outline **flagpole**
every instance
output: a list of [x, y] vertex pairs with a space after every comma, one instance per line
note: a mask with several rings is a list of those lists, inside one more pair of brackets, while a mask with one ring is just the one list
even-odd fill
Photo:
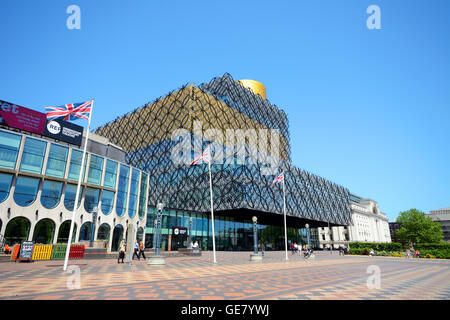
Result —
[[214, 263], [217, 263], [216, 259], [215, 240], [214, 218], [213, 205], [213, 195], [212, 184], [211, 165], [211, 151], [209, 147], [208, 148], [208, 166], [209, 170], [210, 190], [210, 194], [211, 208], [212, 228], [213, 251]]
[[284, 220], [285, 238], [285, 246], [286, 260], [288, 260], [287, 242], [287, 234], [286, 217], [286, 208], [285, 191], [285, 184], [286, 178], [283, 171], [283, 193], [284, 211]]
[[91, 118], [92, 112], [93, 110], [94, 100], [92, 100], [91, 109], [89, 115], [88, 124], [85, 142], [80, 171], [75, 199], [70, 229], [67, 248], [66, 249], [65, 260], [63, 270], [66, 271], [67, 267], [70, 250], [73, 231], [75, 216], [76, 211], [78, 202], [79, 194], [81, 183], [82, 176], [85, 169], [84, 166], [87, 147], [89, 135]]

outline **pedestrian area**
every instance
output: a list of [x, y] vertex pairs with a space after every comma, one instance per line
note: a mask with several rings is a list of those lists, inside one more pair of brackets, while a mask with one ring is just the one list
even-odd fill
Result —
[[292, 299], [319, 300], [324, 299], [389, 299], [400, 300], [429, 299], [446, 300], [450, 299], [450, 261], [438, 260], [356, 256], [339, 256], [338, 252], [316, 252], [315, 260], [305, 260], [299, 255], [288, 254], [289, 260], [285, 261], [285, 252], [266, 252], [263, 262], [249, 262], [250, 252], [217, 252], [217, 264], [214, 265], [212, 252], [203, 252], [201, 257], [167, 257], [165, 266], [148, 266], [144, 259], [133, 261], [132, 265], [120, 264], [115, 259], [92, 260], [74, 260], [69, 262], [69, 269], [78, 269], [80, 289], [72, 289], [77, 272], [69, 273], [63, 271], [63, 261], [38, 261], [31, 263], [16, 263], [10, 262], [0, 263], [0, 299], [13, 299], [30, 300], [34, 299], [93, 300], [133, 299], [177, 299], [190, 300], [225, 299], [229, 300]]

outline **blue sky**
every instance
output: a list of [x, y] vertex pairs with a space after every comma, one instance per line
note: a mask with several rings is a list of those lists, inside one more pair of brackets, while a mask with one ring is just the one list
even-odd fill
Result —
[[[100, 1], [74, 0], [44, 1], [2, 0], [0, 4], [0, 36], [2, 47], [0, 54], [0, 99], [44, 112], [44, 107], [95, 99], [92, 124], [94, 128], [188, 82], [202, 83], [228, 72], [236, 79], [255, 79], [265, 84], [268, 99], [289, 115], [293, 164], [346, 187], [353, 193], [376, 200], [392, 222], [401, 211], [416, 208], [426, 211], [450, 206], [450, 36], [450, 1], [364, 1], [189, 1]], [[66, 27], [67, 7], [74, 4], [81, 8], [81, 30], [70, 30]], [[381, 30], [369, 30], [366, 25], [368, 6], [374, 4], [381, 8]]]

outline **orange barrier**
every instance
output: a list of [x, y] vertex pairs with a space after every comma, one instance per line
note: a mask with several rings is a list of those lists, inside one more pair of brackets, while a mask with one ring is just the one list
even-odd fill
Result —
[[21, 244], [18, 244], [14, 245], [14, 246], [12, 250], [11, 257], [12, 262], [13, 261], [17, 261], [19, 259], [20, 245]]

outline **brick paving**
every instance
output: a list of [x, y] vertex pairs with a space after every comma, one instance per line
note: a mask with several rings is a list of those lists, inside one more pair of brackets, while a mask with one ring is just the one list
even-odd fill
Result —
[[[317, 252], [315, 260], [305, 260], [297, 254], [293, 256], [289, 252], [289, 261], [285, 261], [285, 252], [266, 252], [263, 262], [249, 262], [250, 252], [217, 252], [217, 265], [212, 262], [212, 252], [203, 252], [202, 257], [167, 257], [165, 266], [148, 266], [145, 260], [133, 261], [132, 265], [118, 264], [114, 259], [94, 260], [71, 260], [68, 266], [79, 266], [81, 289], [69, 290], [67, 284], [73, 275], [62, 270], [63, 261], [38, 261], [31, 263], [0, 263], [0, 299], [12, 300], [16, 299], [25, 300], [45, 299], [56, 300], [134, 300], [138, 299], [229, 300], [261, 300], [265, 299], [276, 300], [363, 300], [368, 299], [413, 300], [417, 299], [450, 300], [450, 261], [440, 260], [353, 256], [339, 256], [337, 252]], [[370, 275], [367, 268], [373, 265], [378, 266], [381, 278], [380, 289], [368, 289], [367, 280]]]

